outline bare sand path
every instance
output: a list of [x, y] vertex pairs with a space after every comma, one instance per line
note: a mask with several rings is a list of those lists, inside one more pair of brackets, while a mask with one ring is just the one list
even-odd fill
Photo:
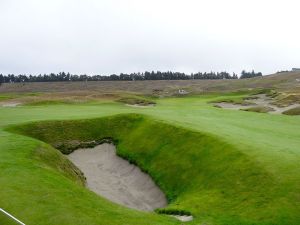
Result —
[[96, 193], [114, 202], [132, 208], [144, 211], [151, 211], [157, 208], [164, 207], [167, 205], [167, 200], [163, 192], [158, 188], [149, 175], [143, 172], [136, 166], [123, 159], [116, 155], [116, 150], [114, 145], [110, 144], [103, 144], [89, 149], [79, 149], [67, 156], [84, 174], [87, 180], [87, 187]]

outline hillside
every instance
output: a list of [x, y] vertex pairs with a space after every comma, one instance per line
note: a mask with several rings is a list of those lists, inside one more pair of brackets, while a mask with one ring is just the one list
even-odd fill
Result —
[[174, 80], [166, 81], [168, 80], [150, 81], [100, 81], [78, 82], [50, 82], [28, 83], [5, 83], [0, 86], [0, 93], [13, 93], [36, 92], [72, 92], [77, 91], [89, 94], [95, 92], [99, 93], [122, 92], [133, 92], [151, 95], [153, 94], [158, 95], [165, 95], [165, 96], [177, 94], [179, 89], [184, 89], [192, 94], [211, 92], [227, 92], [239, 90], [247, 90], [255, 88], [267, 88], [285, 91], [300, 91], [300, 82], [296, 80], [300, 78], [300, 72], [288, 72], [286, 73], [281, 73], [254, 78], [234, 80]]

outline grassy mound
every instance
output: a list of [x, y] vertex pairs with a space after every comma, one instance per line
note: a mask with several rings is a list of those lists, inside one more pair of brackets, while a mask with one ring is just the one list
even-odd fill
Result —
[[240, 98], [222, 98], [220, 99], [211, 101], [210, 103], [229, 103], [239, 105], [246, 106], [254, 104], [250, 102], [245, 100], [246, 99]]
[[[165, 193], [170, 204], [164, 209], [157, 211], [165, 213], [180, 212], [190, 213], [196, 218], [191, 224], [219, 224], [244, 225], [299, 224], [300, 220], [292, 200], [287, 197], [286, 193], [282, 192], [277, 180], [259, 164], [233, 146], [211, 135], [193, 131], [163, 123], [144, 116], [133, 114], [122, 115], [95, 119], [60, 121], [36, 122], [8, 128], [9, 131], [33, 137], [57, 147], [62, 146], [66, 149], [74, 148], [74, 143], [89, 143], [110, 137], [117, 144], [117, 153], [122, 157], [137, 165], [143, 170], [150, 174], [155, 181]], [[72, 224], [72, 219], [80, 200], [81, 222], [75, 224], [119, 224], [116, 220], [119, 215], [123, 215], [124, 224], [176, 224], [176, 220], [151, 214], [144, 214], [112, 204], [98, 198], [91, 200], [95, 196], [74, 182], [73, 172], [63, 172], [65, 177], [71, 177], [73, 184], [69, 183], [69, 190], [82, 193], [79, 197], [73, 196], [73, 200], [66, 198], [63, 188], [56, 198], [63, 202], [68, 202], [68, 209], [63, 218], [58, 218], [57, 224]], [[56, 178], [56, 182], [67, 182], [61, 176]], [[114, 215], [109, 223], [107, 219], [108, 215]], [[58, 171], [60, 167], [56, 165], [51, 167]], [[50, 151], [56, 150], [43, 145]], [[89, 211], [89, 216], [82, 213]], [[80, 183], [81, 178], [75, 179]], [[54, 186], [52, 191], [58, 190]], [[97, 218], [99, 212], [102, 216]], [[90, 204], [94, 205], [92, 210]], [[61, 210], [59, 206], [57, 210]]]
[[300, 115], [300, 107], [296, 107], [294, 108], [293, 108], [283, 112], [283, 114], [288, 115]]
[[209, 103], [228, 103], [245, 106], [251, 105], [254, 104], [250, 101], [247, 101], [257, 97], [254, 97], [248, 94], [251, 94], [251, 92], [247, 92], [243, 93], [235, 92], [237, 93], [232, 93], [219, 97], [214, 100], [209, 101]]
[[123, 97], [117, 100], [119, 102], [120, 102], [131, 105], [136, 105], [143, 106], [154, 105], [155, 103], [154, 101], [138, 96], [133, 96], [129, 97]]
[[73, 100], [69, 99], [49, 99], [47, 100], [40, 99], [36, 100], [32, 100], [23, 104], [23, 105], [32, 106], [37, 106], [50, 105], [59, 104], [57, 105], [62, 104], [73, 104], [77, 103]]
[[300, 104], [300, 94], [290, 94], [288, 95], [283, 95], [279, 97], [278, 98], [273, 104], [274, 104], [280, 107], [284, 107], [294, 104], [298, 104], [296, 103]]
[[267, 113], [273, 111], [274, 111], [274, 109], [270, 107], [264, 106], [256, 106], [254, 107], [247, 108], [245, 109], [240, 109], [243, 111], [255, 112], [262, 113]]

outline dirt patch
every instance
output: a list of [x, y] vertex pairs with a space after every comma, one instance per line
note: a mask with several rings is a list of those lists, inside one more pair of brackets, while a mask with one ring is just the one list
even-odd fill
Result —
[[166, 198], [163, 192], [158, 188], [149, 175], [143, 172], [136, 166], [121, 158], [116, 155], [116, 150], [114, 145], [106, 143], [89, 149], [79, 149], [67, 156], [84, 174], [87, 180], [87, 187], [96, 193], [116, 203], [132, 208], [144, 211], [152, 211], [157, 208], [165, 207], [167, 204]]

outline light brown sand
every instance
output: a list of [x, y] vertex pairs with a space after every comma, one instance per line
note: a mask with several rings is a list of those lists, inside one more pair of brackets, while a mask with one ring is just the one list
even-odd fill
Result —
[[148, 108], [156, 106], [154, 105], [156, 104], [143, 105], [135, 104], [131, 105], [133, 104], [126, 104], [126, 106], [138, 108]]
[[138, 167], [131, 164], [127, 161], [117, 156], [115, 146], [111, 144], [103, 144], [91, 149], [79, 149], [67, 156], [84, 174], [87, 180], [87, 187], [96, 193], [114, 202], [132, 208], [144, 211], [151, 211], [157, 208], [164, 207], [168, 204], [164, 194], [155, 184], [149, 175], [141, 171]]
[[193, 220], [193, 216], [189, 216], [183, 215], [182, 216], [178, 215], [172, 215], [172, 217], [174, 217], [179, 220], [183, 222], [188, 222]]
[[18, 102], [4, 102], [0, 104], [2, 107], [15, 107], [22, 104]]

